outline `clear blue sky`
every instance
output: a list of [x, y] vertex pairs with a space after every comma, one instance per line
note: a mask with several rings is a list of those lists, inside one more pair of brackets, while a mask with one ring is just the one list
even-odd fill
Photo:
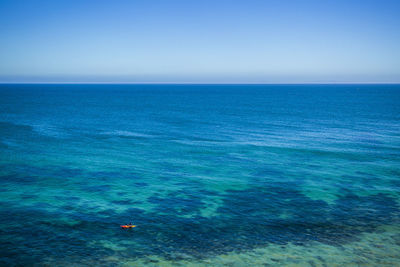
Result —
[[400, 1], [370, 0], [317, 0], [313, 1], [291, 0], [180, 0], [82, 1], [0, 0], [0, 82], [206, 82], [255, 83], [294, 82], [400, 82]]

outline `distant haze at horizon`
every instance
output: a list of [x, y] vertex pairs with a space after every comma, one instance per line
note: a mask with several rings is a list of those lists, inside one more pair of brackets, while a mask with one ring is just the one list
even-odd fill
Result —
[[0, 83], [61, 82], [187, 83], [400, 83], [400, 1], [257, 1], [180, 1], [176, 0], [130, 1], [14, 1], [0, 0]]

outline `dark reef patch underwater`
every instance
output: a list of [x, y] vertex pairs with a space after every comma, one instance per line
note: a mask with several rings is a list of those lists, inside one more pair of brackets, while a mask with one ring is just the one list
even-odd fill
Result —
[[[400, 265], [400, 209], [400, 86], [396, 85], [189, 85], [0, 85], [0, 265], [106, 265], [174, 264], [235, 265], [298, 264], [308, 266], [329, 264], [332, 259], [326, 252], [338, 250], [347, 259], [334, 258], [338, 264], [369, 265]], [[120, 229], [119, 225], [133, 222], [138, 227], [128, 230]]]
[[[248, 250], [271, 243], [282, 244], [292, 243], [303, 246], [305, 242], [314, 241], [339, 246], [344, 243], [354, 241], [360, 233], [373, 231], [378, 225], [399, 223], [400, 210], [394, 198], [383, 194], [367, 196], [358, 196], [346, 191], [331, 206], [324, 201], [311, 199], [300, 192], [295, 184], [285, 183], [278, 183], [253, 187], [243, 190], [228, 190], [223, 194], [218, 194], [222, 201], [214, 216], [204, 217], [200, 215], [205, 205], [201, 200], [208, 192], [188, 191], [182, 190], [176, 193], [170, 193], [164, 197], [150, 197], [147, 201], [154, 204], [153, 212], [146, 212], [141, 209], [134, 208], [135, 204], [128, 201], [116, 203], [129, 207], [123, 212], [116, 212], [112, 209], [105, 209], [99, 212], [83, 208], [84, 212], [74, 211], [80, 209], [79, 205], [64, 206], [51, 212], [51, 203], [37, 203], [34, 207], [18, 208], [18, 204], [11, 201], [2, 201], [3, 208], [0, 213], [2, 225], [9, 226], [1, 230], [2, 264], [9, 265], [17, 258], [22, 265], [40, 261], [44, 257], [56, 257], [74, 255], [97, 258], [115, 254], [115, 250], [98, 246], [88, 248], [88, 242], [100, 242], [104, 240], [111, 240], [125, 249], [124, 241], [134, 241], [126, 251], [119, 253], [126, 257], [134, 257], [148, 255], [161, 255], [169, 259], [179, 259], [184, 255], [199, 258], [235, 251]], [[134, 231], [122, 231], [118, 226], [120, 222], [124, 222], [128, 218], [134, 218], [139, 225]], [[62, 199], [69, 202], [77, 202], [80, 197], [71, 197]], [[13, 178], [3, 176], [0, 181], [6, 181]], [[194, 216], [184, 217], [190, 214]]]

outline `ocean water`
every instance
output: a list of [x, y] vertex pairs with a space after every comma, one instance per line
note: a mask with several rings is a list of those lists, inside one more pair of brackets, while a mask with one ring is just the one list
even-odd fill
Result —
[[[2, 84], [0, 91], [0, 266], [51, 266], [257, 266], [400, 266], [400, 85], [95, 85], [39, 85], [12, 85]], [[132, 222], [138, 227], [125, 231], [119, 226]]]

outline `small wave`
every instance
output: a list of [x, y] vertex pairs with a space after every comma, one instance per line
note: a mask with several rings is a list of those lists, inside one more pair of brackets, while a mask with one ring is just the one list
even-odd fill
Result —
[[151, 135], [137, 132], [125, 131], [115, 130], [117, 131], [111, 131], [103, 132], [102, 135], [113, 136], [121, 137], [134, 138], [149, 138], [154, 137]]
[[9, 135], [14, 136], [19, 135], [23, 135], [38, 134], [44, 136], [59, 138], [67, 136], [67, 135], [58, 128], [51, 125], [45, 124], [23, 123], [23, 124], [11, 122], [2, 121], [0, 124], [0, 135], [6, 136]]
[[67, 135], [58, 128], [54, 126], [45, 124], [34, 124], [30, 126], [32, 126], [34, 131], [39, 134], [45, 136], [58, 138], [62, 138], [66, 136]]

